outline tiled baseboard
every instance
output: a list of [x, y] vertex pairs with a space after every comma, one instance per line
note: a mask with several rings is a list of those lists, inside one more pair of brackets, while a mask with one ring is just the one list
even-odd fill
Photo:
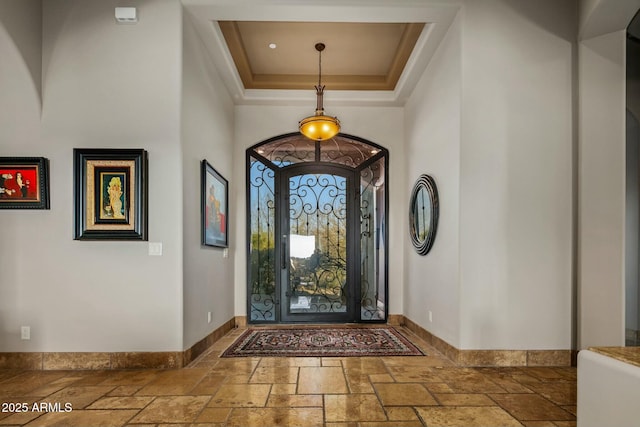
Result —
[[[121, 369], [170, 369], [184, 367], [194, 360], [232, 329], [238, 327], [246, 327], [247, 321], [246, 316], [236, 316], [212, 332], [207, 336], [183, 352], [116, 352], [112, 353], [96, 352], [30, 352], [0, 353], [0, 369], [49, 370], [98, 370]], [[464, 366], [567, 366], [575, 365], [575, 353], [571, 350], [459, 350], [402, 315], [389, 315], [388, 324], [407, 328], [459, 365]]]
[[188, 349], [181, 352], [20, 352], [0, 353], [0, 369], [43, 370], [98, 370], [121, 369], [172, 369], [186, 366], [237, 325], [236, 318], [232, 318]]
[[526, 366], [575, 366], [575, 352], [571, 350], [460, 350], [451, 345], [428, 331], [409, 319], [403, 316], [401, 324], [410, 330], [445, 355], [451, 360], [461, 366], [487, 366], [491, 367]]

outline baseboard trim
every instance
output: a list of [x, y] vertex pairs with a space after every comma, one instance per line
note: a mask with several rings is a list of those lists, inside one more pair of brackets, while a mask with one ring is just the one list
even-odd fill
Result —
[[[246, 327], [247, 321], [246, 316], [236, 316], [223, 324], [185, 351], [179, 352], [8, 352], [0, 353], [0, 369], [41, 370], [101, 370], [124, 369], [175, 369], [185, 367], [203, 353], [231, 330], [237, 327]], [[405, 327], [460, 366], [504, 367], [511, 366], [575, 366], [575, 352], [571, 350], [459, 350], [403, 315], [389, 315], [388, 324]]]
[[575, 352], [571, 350], [461, 350], [456, 348], [403, 315], [402, 325], [434, 347], [459, 366], [488, 367], [522, 367], [575, 366]]
[[8, 352], [0, 353], [0, 369], [39, 370], [104, 370], [127, 369], [174, 369], [181, 368], [189, 364], [237, 325], [235, 316], [185, 351], [179, 352]]

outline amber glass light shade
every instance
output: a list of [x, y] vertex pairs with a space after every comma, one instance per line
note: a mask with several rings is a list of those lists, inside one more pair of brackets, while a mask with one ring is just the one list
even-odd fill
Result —
[[315, 141], [324, 141], [332, 138], [340, 132], [340, 123], [337, 117], [326, 116], [324, 113], [323, 101], [324, 87], [321, 82], [322, 71], [321, 64], [321, 54], [325, 47], [324, 43], [317, 43], [315, 47], [319, 54], [319, 68], [318, 85], [315, 85], [317, 100], [315, 115], [307, 117], [299, 122], [299, 131], [308, 138]]
[[340, 132], [340, 123], [337, 117], [332, 117], [320, 114], [318, 115], [310, 116], [304, 119], [299, 122], [299, 131], [308, 138], [317, 141], [323, 141], [332, 138]]

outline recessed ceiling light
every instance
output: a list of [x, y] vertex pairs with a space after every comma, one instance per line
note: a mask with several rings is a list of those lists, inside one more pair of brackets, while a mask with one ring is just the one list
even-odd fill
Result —
[[278, 46], [275, 43], [271, 43], [268, 45], [270, 49], [274, 49]]

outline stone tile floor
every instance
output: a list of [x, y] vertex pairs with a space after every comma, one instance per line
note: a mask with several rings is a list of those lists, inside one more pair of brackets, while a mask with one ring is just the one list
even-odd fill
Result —
[[177, 370], [77, 371], [0, 371], [0, 426], [157, 426], [362, 427], [387, 426], [391, 427], [436, 426], [484, 427], [499, 426], [556, 427], [576, 425], [576, 368], [564, 367], [475, 368], [457, 366], [406, 329], [398, 328], [425, 352], [428, 356], [331, 358], [219, 358], [220, 353], [244, 330], [233, 330], [185, 369]]

